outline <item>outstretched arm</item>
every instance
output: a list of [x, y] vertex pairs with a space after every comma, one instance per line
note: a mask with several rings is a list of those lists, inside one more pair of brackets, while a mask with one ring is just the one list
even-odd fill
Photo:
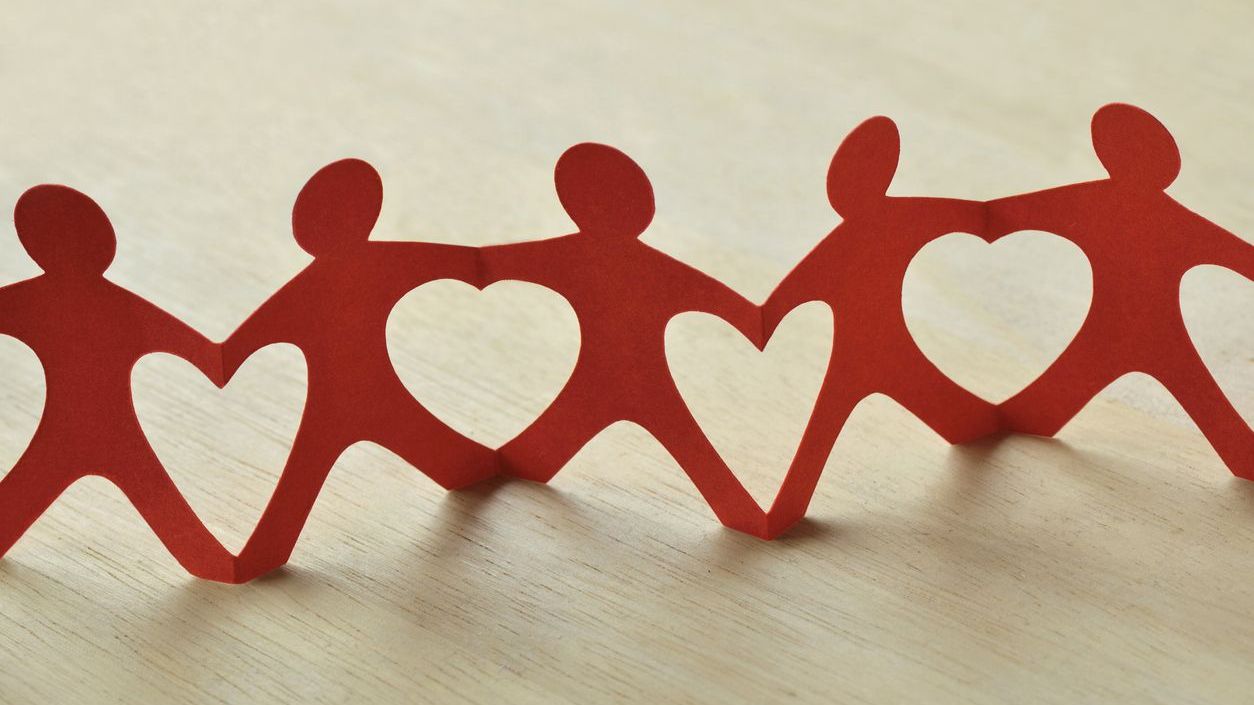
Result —
[[735, 327], [760, 350], [765, 346], [762, 323], [762, 309], [722, 282], [696, 269], [685, 264], [681, 266], [688, 272], [680, 280], [684, 289], [684, 296], [680, 299], [684, 310], [708, 313], [720, 317]]
[[24, 286], [25, 282], [17, 282], [0, 288], [0, 335], [8, 335], [30, 344], [23, 336], [28, 327], [30, 321], [37, 321], [41, 318], [34, 310], [28, 288]]
[[1067, 229], [1071, 223], [1084, 219], [1086, 203], [1085, 194], [1101, 187], [1102, 182], [1091, 182], [1012, 196], [990, 201], [985, 204], [984, 238], [991, 242], [1002, 236], [1021, 230], [1039, 230], [1058, 234]]
[[1219, 226], [1207, 221], [1203, 221], [1208, 228], [1205, 243], [1207, 250], [1203, 261], [1230, 269], [1249, 279], [1254, 281], [1254, 244], [1243, 239]]
[[[951, 233], [969, 233], [980, 237], [991, 242], [995, 237], [989, 234], [989, 205], [985, 202], [946, 198], [911, 198], [906, 200], [915, 203], [921, 222], [935, 222], [935, 227], [925, 228], [912, 228], [908, 230], [917, 230], [923, 239], [918, 246], [922, 247], [940, 235]], [[1007, 234], [1003, 232], [998, 235]]]
[[566, 261], [568, 249], [564, 238], [547, 239], [483, 247], [479, 250], [483, 287], [502, 280], [517, 280], [546, 285], [550, 283], [554, 275], [561, 272], [576, 272], [584, 266], [580, 262]]
[[1254, 244], [1231, 235], [1232, 243], [1230, 247], [1233, 251], [1230, 260], [1224, 264], [1248, 279], [1254, 282]]
[[286, 342], [295, 342], [285, 333], [290, 327], [285, 324], [285, 315], [290, 315], [291, 308], [275, 303], [280, 294], [275, 294], [245, 320], [220, 346], [222, 370], [223, 386], [230, 380], [238, 369], [254, 352], [273, 343]]
[[441, 279], [454, 279], [482, 289], [479, 249], [470, 247], [450, 244], [419, 242], [379, 242], [374, 244], [377, 248], [377, 255], [381, 257], [392, 284], [407, 292], [430, 281]]
[[4, 302], [0, 306], [0, 335], [17, 336], [17, 327], [14, 321], [14, 312], [18, 310], [18, 306], [13, 305], [12, 296], [6, 296], [7, 290], [11, 287], [0, 287], [0, 301]]
[[772, 292], [762, 306], [763, 330], [764, 340], [769, 339], [782, 319], [795, 308], [811, 301], [821, 300], [820, 292], [824, 289], [824, 280], [837, 276], [838, 272], [824, 271], [817, 265], [817, 258], [807, 256], [791, 270]]
[[144, 330], [153, 347], [151, 352], [163, 352], [175, 355], [190, 362], [219, 387], [225, 384], [223, 369], [221, 347], [175, 316], [154, 305], [149, 304], [143, 309], [144, 322]]

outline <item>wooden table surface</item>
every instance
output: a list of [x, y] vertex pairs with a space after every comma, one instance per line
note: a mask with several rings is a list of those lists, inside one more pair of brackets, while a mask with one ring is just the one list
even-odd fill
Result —
[[[1054, 440], [1020, 438], [952, 448], [886, 398], [864, 401], [841, 437], [806, 522], [773, 543], [723, 530], [672, 460], [642, 429], [620, 423], [594, 439], [549, 486], [510, 481], [449, 495], [386, 450], [359, 444], [339, 461], [288, 568], [243, 587], [188, 578], [115, 489], [99, 478], [76, 483], [0, 564], [0, 703], [384, 702], [1250, 702], [1254, 678], [1254, 485], [1233, 478], [1163, 387], [1135, 375], [1114, 384]], [[645, 239], [759, 300], [836, 222], [822, 184], [831, 153], [847, 130], [874, 113], [898, 120], [904, 151], [893, 193], [988, 198], [1103, 176], [1088, 140], [1088, 118], [1104, 102], [1133, 101], [1173, 129], [1185, 162], [1172, 196], [1248, 240], [1254, 240], [1254, 8], [1247, 3], [922, 3], [912, 8], [865, 2], [553, 3], [108, 3], [8, 0], [0, 26], [0, 209], [36, 182], [63, 182], [93, 195], [112, 216], [121, 244], [110, 276], [219, 340], [307, 261], [287, 227], [293, 196], [315, 168], [340, 156], [363, 156], [383, 173], [387, 197], [376, 237], [484, 244], [560, 234], [572, 229], [553, 193], [551, 167], [565, 146], [590, 139], [617, 145], [645, 166], [658, 193], [658, 216]], [[1085, 313], [1089, 283], [1085, 258], [1060, 238], [1026, 232], [991, 247], [957, 234], [929, 246], [912, 265], [903, 301], [920, 344], [953, 377], [993, 401], [1009, 397], [1057, 354]], [[407, 296], [388, 323], [393, 356], [414, 396], [470, 436], [498, 445], [536, 415], [568, 373], [579, 336], [570, 311], [548, 291], [507, 283], [483, 293], [441, 282]], [[293, 348], [262, 350], [223, 393], [176, 358], [146, 358], [135, 371], [137, 405], [159, 455], [214, 532], [238, 549], [264, 505], [292, 438], [304, 393], [304, 361]], [[831, 316], [817, 304], [792, 315], [763, 355], [714, 318], [687, 314], [667, 332], [672, 365], [698, 418], [755, 495], [766, 499], [780, 481], [821, 377]], [[1245, 418], [1254, 422], [1254, 285], [1229, 271], [1204, 267], [1187, 275], [1181, 299], [1200, 350]], [[42, 373], [30, 350], [7, 337], [0, 340], [0, 469], [18, 458], [42, 409]], [[36, 274], [8, 224], [0, 228], [0, 282]]]

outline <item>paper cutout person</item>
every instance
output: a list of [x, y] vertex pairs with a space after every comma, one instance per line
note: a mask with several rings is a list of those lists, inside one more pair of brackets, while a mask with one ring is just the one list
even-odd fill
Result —
[[43, 366], [46, 383], [44, 412], [26, 451], [0, 483], [0, 557], [6, 552], [65, 489], [82, 477], [98, 474], [118, 486], [179, 563], [193, 575], [218, 581], [231, 578], [234, 559], [198, 518], [161, 465], [143, 433], [132, 402], [131, 370], [139, 359], [153, 352], [171, 353], [188, 360], [219, 386], [223, 384], [218, 347], [175, 317], [103, 277], [117, 248], [114, 230], [102, 209], [90, 197], [63, 185], [39, 185], [25, 192], [16, 204], [14, 218], [20, 243], [45, 273], [0, 289], [0, 332], [14, 337], [33, 349]]
[[295, 344], [304, 354], [308, 370], [307, 402], [286, 466], [257, 528], [240, 555], [238, 580], [244, 581], [286, 563], [329, 471], [343, 451], [359, 441], [370, 441], [392, 451], [448, 489], [464, 487], [497, 474], [495, 452], [453, 430], [417, 402], [404, 387], [391, 362], [386, 343], [386, 323], [393, 306], [410, 291], [427, 282], [450, 277], [479, 287], [477, 254], [473, 248], [433, 243], [369, 241], [382, 205], [382, 183], [376, 171], [364, 161], [349, 159], [330, 164], [316, 173], [302, 189], [293, 208], [292, 225], [296, 242], [315, 260], [264, 303], [223, 345], [224, 370], [228, 379], [243, 361], [260, 347], [279, 342]]
[[1008, 429], [1052, 437], [1100, 391], [1129, 372], [1142, 372], [1158, 380], [1172, 393], [1235, 475], [1254, 480], [1254, 433], [1225, 397], [1195, 349], [1184, 323], [1179, 296], [1181, 279], [1189, 269], [1202, 264], [1222, 265], [1254, 280], [1254, 246], [1187, 209], [1163, 192], [1179, 174], [1180, 156], [1174, 139], [1163, 125], [1146, 111], [1126, 104], [1110, 104], [1096, 111], [1092, 121], [1092, 142], [1110, 178], [1010, 197], [988, 203], [989, 234], [995, 236], [1026, 229], [1049, 231], [1076, 243], [1090, 260], [1093, 280], [1092, 302], [1084, 323], [1059, 358], [1026, 388], [1001, 405]]
[[927, 243], [952, 232], [984, 233], [984, 205], [978, 202], [936, 198], [892, 197], [885, 195], [898, 165], [900, 146], [896, 125], [887, 117], [874, 117], [862, 123], [845, 138], [833, 157], [827, 176], [828, 199], [843, 221], [788, 274], [763, 305], [764, 331], [767, 338], [790, 310], [810, 301], [824, 301], [832, 309], [834, 322], [832, 354], [816, 403], [790, 468], [769, 513], [769, 534], [775, 536], [803, 517], [830, 452], [848, 416], [863, 398], [881, 392], [905, 407], [951, 443], [968, 442], [998, 431], [1000, 424], [995, 406], [966, 390], [944, 375], [920, 350], [907, 328], [902, 307], [903, 280], [911, 260]]
[[[104, 278], [117, 244], [108, 218], [92, 199], [65, 186], [38, 186], [24, 193], [14, 209], [18, 238], [44, 274], [0, 289], [0, 332], [27, 343], [40, 359], [48, 383], [44, 413], [29, 446], [0, 484], [0, 557], [74, 481], [91, 474], [105, 477], [121, 489], [181, 565], [201, 578], [241, 583], [286, 562], [331, 468], [344, 450], [362, 440], [388, 447], [450, 490], [477, 482], [500, 472], [546, 482], [589, 440], [616, 421], [633, 421], [655, 436], [682, 467], [724, 524], [761, 537], [776, 536], [803, 515], [842, 427], [859, 401], [874, 392], [890, 396], [954, 444], [1005, 429], [1052, 436], [1107, 385], [1129, 372], [1149, 373], [1176, 397], [1235, 475], [1254, 480], [1254, 432], [1227, 400], [1197, 353], [1184, 324], [1178, 293], [1184, 273], [1201, 263], [1225, 266], [1254, 280], [1254, 246], [1183, 207], [1164, 193], [1181, 168], [1175, 140], [1157, 120], [1138, 108], [1114, 103], [1096, 112], [1092, 125], [1093, 145], [1110, 178], [982, 203], [949, 199], [888, 197], [901, 150], [895, 124], [883, 116], [864, 122], [841, 143], [828, 172], [828, 198], [844, 221], [795, 267], [760, 309], [718, 281], [646, 245], [639, 239], [655, 215], [652, 188], [641, 168], [618, 150], [595, 144], [575, 145], [562, 156], [554, 173], [559, 198], [579, 230], [561, 238], [476, 249], [450, 245], [369, 241], [383, 201], [380, 177], [367, 163], [349, 159], [323, 167], [303, 188], [293, 209], [293, 234], [314, 261], [275, 294], [219, 347], [168, 313]], [[1093, 265], [1093, 302], [1080, 330], [1055, 363], [1024, 390], [996, 408], [948, 379], [921, 353], [905, 325], [900, 296], [907, 267], [922, 246], [950, 232], [971, 232], [990, 240], [1023, 229], [1047, 230], [1077, 243]], [[481, 287], [506, 278], [547, 286], [569, 300], [581, 325], [581, 347], [573, 373], [553, 403], [517, 437], [495, 452], [448, 428], [408, 394], [387, 356], [386, 323], [392, 307], [410, 291], [427, 282], [450, 277]], [[309, 378], [305, 412], [275, 493], [238, 560], [202, 524], [155, 456], [135, 415], [130, 376], [137, 360], [156, 351], [187, 358], [220, 387], [256, 349], [279, 342], [295, 344], [306, 357]], [[835, 319], [833, 353], [811, 418], [770, 513], [762, 511], [716, 452], [693, 418], [672, 380], [665, 353], [665, 327], [679, 312], [700, 311], [725, 318], [760, 348], [787, 313], [808, 300], [828, 303]]]
[[605, 145], [586, 143], [569, 148], [561, 157], [554, 172], [558, 198], [579, 230], [574, 234], [543, 240], [481, 248], [485, 284], [508, 278], [544, 285], [566, 298], [576, 313], [581, 332], [581, 346], [573, 372], [551, 405], [526, 429], [500, 449], [503, 472], [546, 483], [594, 436], [617, 421], [633, 421], [654, 436], [681, 466], [724, 525], [759, 536], [764, 530], [764, 513], [719, 456], [688, 410], [673, 380], [666, 360], [664, 332], [668, 322], [681, 312], [700, 311], [724, 318], [760, 348], [761, 317], [758, 308], [722, 283], [638, 240], [654, 216], [653, 188], [643, 170], [624, 153]]

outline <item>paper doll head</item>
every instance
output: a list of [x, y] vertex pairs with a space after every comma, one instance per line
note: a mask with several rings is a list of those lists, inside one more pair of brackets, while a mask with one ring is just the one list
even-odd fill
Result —
[[569, 148], [560, 158], [555, 169], [555, 184], [560, 202], [581, 233], [586, 234], [634, 238], [643, 233], [652, 220], [655, 210], [653, 191], [647, 175], [632, 159], [617, 149], [602, 144], [582, 143]]
[[899, 159], [900, 141], [897, 127], [891, 119], [883, 116], [877, 116], [865, 120], [846, 136], [833, 157], [827, 175], [827, 188], [829, 201], [835, 210], [844, 217], [868, 210], [882, 202], [895, 174]]
[[62, 274], [66, 273], [100, 275], [109, 267], [116, 253], [116, 237], [108, 217], [96, 202], [86, 195], [74, 189], [59, 185], [39, 185], [28, 190], [19, 198], [14, 211], [14, 220], [19, 239], [27, 252], [43, 271], [50, 274]]
[[1095, 153], [1114, 181], [1133, 183], [1157, 190], [1164, 189], [1171, 184], [1179, 173], [1181, 161], [1176, 142], [1164, 125], [1146, 111], [1131, 105], [1116, 103], [1103, 106], [1094, 115], [1090, 126]]
[[372, 166], [360, 159], [344, 159], [327, 165], [312, 176], [301, 190], [293, 207], [292, 226], [295, 239], [306, 252], [317, 257], [344, 246], [365, 242], [369, 237], [381, 210], [383, 194], [381, 178]]

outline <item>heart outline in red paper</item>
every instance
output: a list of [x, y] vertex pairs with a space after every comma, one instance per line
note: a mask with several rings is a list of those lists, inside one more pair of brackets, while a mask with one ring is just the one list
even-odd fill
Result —
[[[771, 505], [809, 419], [831, 357], [834, 324], [831, 309], [823, 302], [809, 302], [788, 311], [761, 350], [721, 317], [692, 311], [672, 318], [666, 329], [667, 363], [680, 394], [696, 421], [729, 467], [763, 509]], [[727, 345], [738, 340], [733, 354], [740, 364], [729, 363], [727, 369], [743, 372], [745, 360], [752, 360], [753, 375], [720, 375], [722, 365], [703, 364], [715, 350], [726, 358]], [[767, 425], [737, 423], [741, 416], [727, 413], [728, 408], [742, 408], [751, 404], [766, 411]], [[774, 394], [755, 394], [749, 399], [740, 393], [769, 384], [779, 391]], [[782, 371], [772, 359], [783, 360], [790, 350], [795, 364]], [[796, 363], [797, 355], [813, 365]], [[751, 455], [744, 458], [744, 447]], [[753, 419], [763, 418], [756, 412]]]
[[[307, 400], [308, 380], [306, 359], [297, 346], [275, 343], [258, 350], [243, 362], [226, 386], [220, 389], [188, 362], [174, 355], [156, 353], [141, 357], [132, 370], [131, 379], [137, 417], [151, 447], [177, 487], [216, 538], [232, 553], [238, 553], [253, 531], [286, 462]], [[231, 524], [228, 518], [239, 518], [241, 503], [250, 522], [242, 525]], [[262, 435], [270, 441], [257, 442], [262, 422], [270, 429]], [[224, 438], [218, 434], [225, 429], [229, 431]], [[295, 391], [299, 387], [298, 404]]]
[[[490, 447], [500, 447], [534, 421], [553, 401], [572, 374], [581, 344], [579, 326], [574, 310], [561, 295], [543, 286], [515, 280], [501, 280], [481, 289], [453, 280], [438, 280], [422, 285], [402, 298], [391, 310], [387, 325], [388, 352], [393, 366], [410, 396], [457, 432]], [[459, 312], [456, 316], [440, 315], [450, 309]]]
[[[1092, 300], [1092, 275], [1089, 260], [1076, 245], [1057, 235], [1036, 231], [1019, 231], [989, 242], [973, 235], [952, 232], [922, 247], [911, 261], [903, 281], [902, 305], [907, 327], [922, 353], [949, 377], [973, 393], [997, 404], [1012, 396], [1036, 379], [1067, 348], [1086, 317]], [[927, 322], [920, 317], [923, 310], [934, 319]]]

